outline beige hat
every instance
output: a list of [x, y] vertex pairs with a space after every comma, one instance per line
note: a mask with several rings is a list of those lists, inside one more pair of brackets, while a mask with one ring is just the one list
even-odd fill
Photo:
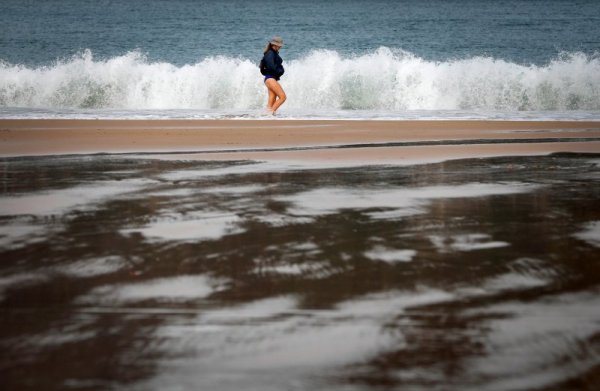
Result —
[[270, 42], [273, 46], [274, 45], [282, 47], [283, 45], [283, 40], [282, 38], [278, 36], [274, 36], [271, 40]]

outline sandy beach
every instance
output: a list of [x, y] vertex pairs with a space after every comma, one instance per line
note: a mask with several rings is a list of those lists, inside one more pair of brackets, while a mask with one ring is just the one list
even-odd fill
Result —
[[600, 152], [600, 122], [534, 121], [393, 121], [299, 120], [0, 120], [0, 157], [106, 153], [162, 153], [161, 158], [212, 160], [331, 160], [373, 162], [400, 162], [423, 158], [429, 161], [438, 159], [463, 157], [544, 154], [559, 152]]
[[177, 390], [244, 391], [518, 391], [599, 391], [600, 369], [600, 1], [411, 1], [140, 1], [38, 1], [2, 0], [0, 51], [0, 391], [65, 390], [173, 391]]
[[232, 120], [0, 120], [0, 302], [3, 385], [10, 390], [114, 389], [125, 390], [203, 389], [218, 390], [316, 390], [443, 389], [463, 390], [556, 389], [596, 390], [599, 378], [600, 234], [600, 122], [412, 121], [275, 121]]

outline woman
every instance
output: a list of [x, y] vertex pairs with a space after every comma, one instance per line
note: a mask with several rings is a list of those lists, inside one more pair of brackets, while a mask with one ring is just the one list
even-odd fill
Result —
[[281, 37], [276, 36], [267, 44], [264, 50], [264, 55], [260, 67], [261, 72], [264, 76], [264, 82], [268, 90], [268, 96], [267, 109], [273, 116], [277, 110], [286, 100], [286, 95], [278, 81], [284, 73], [284, 69], [282, 65], [282, 60], [278, 53], [283, 45], [283, 41]]

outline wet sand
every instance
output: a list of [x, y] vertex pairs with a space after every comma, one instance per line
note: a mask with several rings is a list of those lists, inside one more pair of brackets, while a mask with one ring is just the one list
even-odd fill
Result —
[[[3, 139], [0, 166], [0, 370], [2, 387], [10, 390], [107, 389], [134, 390], [194, 389], [225, 390], [433, 390], [595, 390], [600, 379], [600, 156], [597, 123], [385, 123], [299, 122], [192, 121], [177, 129], [166, 128], [166, 122], [101, 122], [100, 130], [91, 129], [88, 121], [0, 121]], [[232, 134], [239, 134], [244, 146], [227, 144]], [[90, 155], [85, 152], [127, 152], [131, 153]], [[292, 140], [274, 136], [290, 132]]]

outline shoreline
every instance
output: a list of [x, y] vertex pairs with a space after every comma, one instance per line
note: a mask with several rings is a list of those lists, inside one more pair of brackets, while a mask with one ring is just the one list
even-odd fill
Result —
[[493, 156], [516, 154], [543, 154], [559, 152], [577, 152], [600, 153], [600, 121], [511, 121], [479, 120], [269, 120], [207, 120], [203, 119], [147, 120], [116, 120], [0, 119], [0, 158], [16, 157], [111, 153], [153, 154], [165, 159], [222, 160], [267, 160], [320, 161], [405, 162], [413, 160], [421, 155], [431, 158]]

